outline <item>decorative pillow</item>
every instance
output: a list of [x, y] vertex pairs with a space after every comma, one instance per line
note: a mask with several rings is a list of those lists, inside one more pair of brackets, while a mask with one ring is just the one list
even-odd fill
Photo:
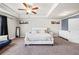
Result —
[[47, 33], [51, 32], [50, 28], [47, 28]]
[[7, 35], [3, 35], [1, 36], [0, 37], [0, 41], [7, 40]]

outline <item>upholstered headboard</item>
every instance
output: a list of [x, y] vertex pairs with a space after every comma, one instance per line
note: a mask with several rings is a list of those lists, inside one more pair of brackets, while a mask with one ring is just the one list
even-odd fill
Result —
[[39, 28], [35, 27], [37, 28], [32, 28], [32, 32], [39, 32], [43, 33], [48, 29], [46, 28]]

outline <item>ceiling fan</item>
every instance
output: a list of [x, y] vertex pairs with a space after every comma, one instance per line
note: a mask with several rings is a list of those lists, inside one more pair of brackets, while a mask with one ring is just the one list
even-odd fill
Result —
[[17, 9], [20, 10], [25, 10], [26, 12], [26, 14], [33, 13], [33, 14], [37, 14], [36, 10], [37, 11], [38, 8], [39, 10], [38, 6], [31, 5], [29, 4], [23, 3], [23, 4], [25, 7], [25, 9]]

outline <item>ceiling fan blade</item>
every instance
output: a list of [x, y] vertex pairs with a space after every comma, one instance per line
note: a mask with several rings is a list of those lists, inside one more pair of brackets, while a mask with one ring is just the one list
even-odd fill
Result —
[[27, 11], [26, 14], [29, 14]]
[[40, 9], [38, 7], [34, 7], [34, 8], [31, 9], [33, 10]]
[[24, 9], [17, 9], [20, 10], [26, 10]]
[[26, 7], [27, 7], [29, 6], [25, 3], [22, 4]]
[[32, 6], [26, 3], [23, 3], [23, 5], [27, 8], [31, 8]]
[[35, 11], [32, 11], [32, 13], [37, 14]]

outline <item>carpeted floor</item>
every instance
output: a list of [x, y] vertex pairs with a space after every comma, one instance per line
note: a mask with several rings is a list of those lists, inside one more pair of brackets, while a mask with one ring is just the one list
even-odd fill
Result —
[[[18, 38], [13, 41], [13, 43], [14, 45], [9, 48], [2, 53], [2, 55], [79, 55], [79, 44], [69, 42], [59, 37], [57, 37], [55, 38], [55, 42], [54, 46], [44, 45], [43, 46], [41, 45], [37, 46], [39, 45], [28, 46], [24, 46], [24, 38]], [[11, 44], [12, 44], [12, 43], [11, 42]]]

